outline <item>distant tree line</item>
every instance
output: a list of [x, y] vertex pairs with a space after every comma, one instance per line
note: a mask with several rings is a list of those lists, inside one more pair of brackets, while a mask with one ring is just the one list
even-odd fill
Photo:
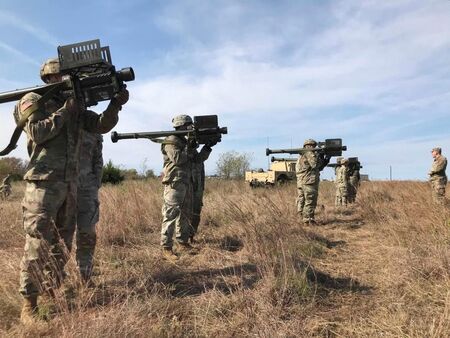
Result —
[[152, 169], [148, 169], [144, 166], [142, 173], [138, 173], [137, 169], [123, 169], [119, 166], [112, 164], [114, 163], [110, 160], [104, 165], [103, 170], [102, 183], [118, 184], [125, 180], [141, 180], [155, 178], [157, 177]]

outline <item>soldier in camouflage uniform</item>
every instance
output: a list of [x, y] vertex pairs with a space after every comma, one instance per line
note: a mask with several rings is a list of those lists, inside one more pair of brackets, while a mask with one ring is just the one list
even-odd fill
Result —
[[4, 179], [1, 186], [0, 187], [0, 195], [1, 199], [5, 200], [11, 193], [12, 192], [11, 183], [10, 183], [12, 176], [11, 174], [8, 174]]
[[433, 200], [437, 203], [445, 205], [446, 200], [445, 196], [445, 192], [447, 181], [447, 177], [445, 172], [447, 165], [447, 160], [441, 153], [441, 148], [437, 147], [432, 149], [431, 153], [434, 160], [431, 169], [429, 173], [430, 178], [429, 179], [431, 185], [432, 191]]
[[360, 171], [361, 165], [359, 161], [355, 163], [348, 164], [349, 178], [349, 186], [348, 203], [354, 203], [356, 200], [357, 193], [360, 183]]
[[99, 219], [99, 198], [98, 193], [101, 186], [103, 162], [102, 152], [103, 144], [103, 139], [102, 135], [88, 132], [83, 130], [82, 135], [82, 140], [80, 152], [80, 161], [78, 182], [77, 195], [77, 205], [76, 248], [76, 258], [81, 276], [84, 282], [88, 283], [92, 274], [93, 260], [96, 242], [96, 224]]
[[192, 226], [192, 232], [190, 237], [191, 243], [194, 243], [194, 237], [197, 232], [200, 221], [201, 212], [203, 204], [203, 194], [205, 186], [205, 171], [204, 162], [208, 159], [213, 147], [217, 143], [211, 143], [203, 146], [200, 152], [198, 152], [195, 146], [193, 152], [194, 155], [192, 167], [193, 193], [193, 211], [191, 224]]
[[336, 188], [336, 193], [335, 206], [338, 207], [347, 206], [348, 198], [349, 183], [348, 170], [348, 160], [341, 157], [340, 161], [337, 161], [338, 165], [335, 170], [336, 176], [335, 180]]
[[[76, 213], [77, 185], [80, 142], [81, 130], [97, 133], [107, 133], [118, 123], [118, 111], [128, 100], [128, 91], [124, 89], [113, 98], [101, 116], [92, 111], [79, 109], [73, 98], [64, 101], [56, 95], [42, 107], [36, 104], [41, 96], [34, 93], [26, 94], [15, 107], [14, 116], [17, 121], [30, 113], [24, 129], [27, 136], [27, 146], [30, 159], [24, 178], [26, 182], [25, 195], [23, 201], [23, 223], [26, 235], [24, 253], [20, 266], [20, 292], [24, 298], [21, 316], [22, 323], [28, 324], [36, 319], [38, 295], [45, 291], [50, 293], [61, 284], [64, 274], [64, 267], [67, 260], [67, 253], [71, 249]], [[41, 67], [41, 77], [47, 84], [61, 81], [58, 59], [50, 59]]]
[[[193, 232], [191, 223], [192, 219], [192, 200], [193, 196], [192, 175], [192, 164], [194, 157], [193, 150], [186, 136], [173, 135], [165, 138], [161, 146], [164, 161], [163, 178], [162, 182], [164, 186], [164, 201], [162, 211], [163, 217], [161, 233], [161, 242], [164, 257], [170, 260], [175, 260], [179, 257], [172, 251], [173, 243], [173, 237], [174, 231], [177, 241], [179, 250], [190, 253], [195, 253], [194, 249], [189, 243], [189, 238]], [[172, 119], [173, 127], [177, 130], [186, 130], [192, 128], [193, 123], [191, 117], [187, 115], [179, 115]]]
[[[310, 225], [315, 223], [315, 209], [317, 205], [319, 183], [320, 179], [320, 172], [329, 162], [330, 159], [327, 155], [326, 157], [321, 153], [314, 151], [305, 151], [299, 158], [296, 165], [297, 187], [298, 193], [297, 202], [298, 212], [302, 215], [304, 223]], [[304, 148], [314, 149], [317, 145], [317, 141], [309, 139], [304, 142]]]

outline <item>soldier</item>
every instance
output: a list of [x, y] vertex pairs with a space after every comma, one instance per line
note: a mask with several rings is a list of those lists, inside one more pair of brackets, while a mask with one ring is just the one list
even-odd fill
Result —
[[336, 196], [335, 205], [337, 208], [343, 206], [347, 206], [348, 198], [349, 183], [348, 172], [348, 159], [341, 158], [337, 163], [338, 165], [335, 170], [336, 174], [335, 185], [336, 183]]
[[192, 223], [191, 221], [192, 228], [192, 232], [190, 238], [191, 243], [194, 243], [194, 237], [197, 232], [200, 221], [201, 212], [203, 204], [203, 194], [205, 186], [205, 171], [204, 162], [208, 159], [213, 147], [217, 142], [212, 142], [208, 144], [203, 146], [199, 153], [196, 149], [198, 145], [195, 146], [193, 151], [194, 155], [192, 169], [193, 191], [193, 206]]
[[4, 179], [1, 186], [0, 187], [0, 197], [4, 200], [11, 194], [12, 190], [10, 180], [11, 182], [12, 175], [10, 174], [8, 174]]
[[[82, 129], [96, 133], [107, 133], [117, 124], [119, 111], [128, 100], [128, 91], [124, 89], [115, 95], [104, 112], [100, 115], [88, 110], [80, 110], [72, 97], [65, 101], [56, 95], [43, 106], [36, 104], [41, 96], [35, 93], [26, 94], [15, 107], [14, 116], [17, 121], [30, 113], [24, 128], [27, 136], [27, 146], [30, 159], [25, 175], [26, 187], [23, 203], [23, 225], [26, 233], [24, 255], [21, 262], [20, 281], [20, 292], [24, 298], [24, 302], [21, 313], [21, 320], [25, 325], [36, 320], [38, 296], [44, 291], [52, 294], [54, 289], [61, 285], [64, 275], [64, 267], [67, 260], [67, 253], [71, 248], [76, 207], [80, 135]], [[48, 59], [41, 68], [41, 77], [45, 83], [61, 82], [58, 59]]]
[[447, 181], [447, 177], [445, 172], [447, 164], [447, 160], [441, 153], [441, 148], [437, 147], [432, 149], [431, 153], [434, 160], [430, 172], [427, 174], [431, 177], [429, 179], [432, 189], [432, 195], [435, 202], [440, 204], [445, 205], [445, 192]]
[[[329, 163], [330, 157], [324, 155], [323, 153], [314, 151], [305, 151], [299, 158], [296, 165], [297, 185], [298, 193], [297, 202], [298, 212], [302, 215], [304, 223], [308, 225], [316, 224], [314, 215], [317, 202], [320, 177], [320, 171]], [[309, 139], [304, 142], [304, 148], [314, 149], [317, 145], [316, 140]]]
[[360, 172], [361, 164], [358, 160], [356, 163], [349, 163], [348, 166], [349, 185], [348, 194], [348, 203], [354, 203], [356, 200], [357, 191], [359, 187], [360, 181]]
[[[162, 182], [164, 186], [164, 202], [162, 210], [163, 217], [161, 235], [161, 242], [164, 257], [172, 261], [179, 258], [172, 250], [173, 244], [173, 235], [175, 231], [177, 241], [180, 251], [195, 254], [195, 250], [189, 243], [189, 238], [193, 232], [191, 223], [192, 219], [192, 200], [193, 196], [192, 175], [192, 163], [194, 158], [194, 154], [186, 137], [177, 135], [173, 135], [165, 138], [162, 144], [161, 149], [164, 161], [163, 178]], [[191, 128], [193, 123], [191, 117], [187, 115], [179, 115], [172, 119], [174, 130], [187, 130]]]
[[103, 143], [103, 137], [99, 134], [83, 131], [80, 153], [80, 162], [78, 183], [77, 196], [77, 209], [76, 258], [82, 280], [88, 284], [92, 275], [93, 259], [96, 242], [96, 224], [99, 219], [99, 200], [98, 191], [101, 186], [103, 163], [102, 151]]

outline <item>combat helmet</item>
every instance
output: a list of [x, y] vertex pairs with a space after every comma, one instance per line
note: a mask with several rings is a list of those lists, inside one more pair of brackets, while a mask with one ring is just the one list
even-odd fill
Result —
[[336, 163], [339, 164], [341, 164], [343, 159], [345, 158], [343, 157], [337, 157], [336, 159]]
[[193, 123], [192, 118], [188, 115], [177, 115], [179, 116], [175, 116], [172, 120], [172, 123], [174, 128], [180, 127], [184, 125], [191, 124]]
[[53, 74], [55, 75], [60, 74], [60, 68], [59, 59], [57, 58], [50, 58], [45, 61], [42, 65], [40, 71], [40, 76], [42, 80], [46, 83], [48, 83], [48, 76]]
[[303, 147], [304, 145], [304, 147], [308, 145], [310, 145], [314, 147], [318, 144], [317, 143], [314, 139], [308, 139], [306, 140], [305, 141]]

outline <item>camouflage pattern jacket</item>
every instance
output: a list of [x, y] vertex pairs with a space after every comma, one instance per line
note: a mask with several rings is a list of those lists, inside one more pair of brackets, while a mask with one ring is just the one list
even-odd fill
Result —
[[325, 161], [319, 155], [317, 152], [309, 151], [305, 151], [299, 158], [297, 162], [296, 168], [297, 184], [318, 184], [320, 179], [320, 172], [326, 165]]
[[336, 167], [335, 173], [336, 173], [335, 183], [338, 188], [347, 188], [348, 186], [349, 178], [348, 176], [349, 172], [347, 167], [343, 165], [339, 165], [341, 166]]
[[80, 153], [79, 175], [78, 184], [80, 189], [95, 187], [99, 188], [101, 186], [103, 163], [102, 151], [103, 145], [103, 139], [102, 135], [85, 131], [82, 131], [82, 139]]
[[[110, 103], [107, 108], [101, 115], [89, 110], [70, 112], [63, 106], [51, 100], [46, 104], [44, 109], [38, 109], [28, 120], [24, 129], [27, 135], [27, 146], [30, 159], [24, 179], [29, 180], [71, 181], [77, 178], [81, 135], [82, 129], [95, 133], [108, 133], [117, 123], [120, 106]], [[19, 101], [17, 109], [20, 117], [25, 109], [36, 102], [41, 97], [34, 93], [28, 93]]]
[[212, 150], [209, 146], [204, 145], [199, 153], [196, 149], [193, 152], [194, 156], [192, 166], [192, 175], [194, 191], [203, 191], [205, 184], [205, 173], [204, 162], [208, 159], [210, 154]]
[[434, 160], [431, 169], [429, 173], [430, 177], [430, 181], [445, 179], [446, 181], [447, 177], [445, 172], [447, 165], [447, 158], [441, 155], [438, 155]]
[[169, 184], [176, 181], [181, 181], [188, 184], [192, 182], [192, 162], [194, 155], [189, 149], [186, 137], [173, 135], [165, 138], [161, 145], [161, 149], [163, 156], [163, 177], [162, 184]]

